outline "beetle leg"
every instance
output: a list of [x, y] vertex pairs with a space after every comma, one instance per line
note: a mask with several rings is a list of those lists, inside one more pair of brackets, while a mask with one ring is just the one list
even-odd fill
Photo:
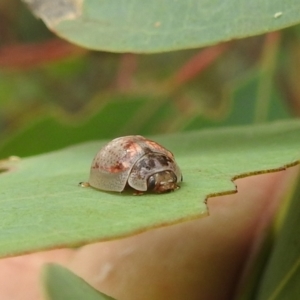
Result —
[[85, 187], [83, 188], [87, 187], [90, 187], [90, 184], [87, 182], [79, 182], [79, 184], [77, 184], [81, 187]]
[[140, 196], [144, 194], [142, 191], [135, 190], [133, 194], [135, 196]]

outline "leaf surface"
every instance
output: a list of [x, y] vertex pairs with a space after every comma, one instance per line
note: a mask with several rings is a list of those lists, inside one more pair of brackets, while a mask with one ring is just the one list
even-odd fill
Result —
[[142, 196], [133, 196], [131, 192], [119, 193], [108, 193], [89, 188], [80, 188], [78, 182], [88, 180], [90, 164], [94, 156], [105, 142], [92, 142], [70, 147], [63, 150], [27, 158], [12, 162], [2, 161], [0, 169], [11, 168], [10, 172], [0, 173], [0, 197], [1, 201], [0, 220], [0, 255], [4, 256], [45, 249], [81, 245], [87, 243], [113, 239], [138, 233], [153, 228], [198, 218], [207, 214], [205, 200], [208, 196], [235, 192], [235, 186], [231, 179], [264, 172], [279, 170], [285, 167], [299, 163], [300, 157], [300, 121], [287, 121], [263, 125], [191, 132], [158, 136], [153, 138], [172, 151], [183, 173], [184, 181], [181, 188], [173, 193], [161, 194], [146, 194]]
[[260, 34], [276, 30], [299, 23], [300, 19], [299, 13], [300, 5], [299, 0], [251, 0], [230, 0], [226, 1], [214, 0], [191, 0], [187, 1], [161, 0], [142, 1], [138, 0], [116, 1], [82, 0], [23, 0], [29, 4], [36, 15], [43, 19], [47, 26], [59, 35], [74, 43], [93, 49], [117, 52], [156, 52], [199, 47], [223, 41]]

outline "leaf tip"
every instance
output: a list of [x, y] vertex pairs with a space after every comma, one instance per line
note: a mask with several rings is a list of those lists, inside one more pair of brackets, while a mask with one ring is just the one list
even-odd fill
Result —
[[3, 173], [11, 171], [15, 169], [15, 165], [21, 160], [21, 158], [17, 156], [11, 156], [6, 159], [0, 160], [0, 174]]
[[83, 2], [85, 0], [23, 0], [30, 8], [37, 17], [42, 19], [49, 28], [52, 28], [58, 25], [61, 21], [72, 20], [76, 19], [80, 16], [82, 12]]

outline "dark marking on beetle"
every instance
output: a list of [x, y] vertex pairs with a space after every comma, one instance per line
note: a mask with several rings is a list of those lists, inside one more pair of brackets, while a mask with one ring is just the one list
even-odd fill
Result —
[[143, 150], [146, 155], [154, 153], [150, 148], [146, 147], [144, 147]]
[[162, 166], [167, 166], [171, 163], [173, 163], [173, 160], [172, 160], [168, 157], [164, 155], [158, 155], [160, 156], [156, 156], [156, 158]]
[[174, 162], [171, 159], [164, 155], [157, 153], [152, 153], [154, 152], [146, 154], [136, 163], [135, 168], [141, 170], [143, 169], [149, 171], [153, 169], [155, 170], [158, 167], [163, 166], [161, 167], [166, 167], [170, 165], [170, 164]]
[[92, 165], [92, 168], [95, 169], [99, 168], [99, 163], [96, 161], [94, 161]]
[[143, 169], [150, 170], [154, 168], [155, 166], [155, 161], [151, 158], [148, 157], [150, 156], [144, 156], [143, 158], [136, 163], [135, 168], [139, 169], [139, 170]]

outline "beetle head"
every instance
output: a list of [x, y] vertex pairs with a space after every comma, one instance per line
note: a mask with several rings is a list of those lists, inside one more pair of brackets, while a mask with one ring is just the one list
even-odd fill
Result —
[[154, 174], [149, 177], [147, 183], [148, 190], [158, 193], [168, 192], [169, 191], [173, 191], [179, 188], [177, 184], [177, 178], [173, 171], [166, 170]]

